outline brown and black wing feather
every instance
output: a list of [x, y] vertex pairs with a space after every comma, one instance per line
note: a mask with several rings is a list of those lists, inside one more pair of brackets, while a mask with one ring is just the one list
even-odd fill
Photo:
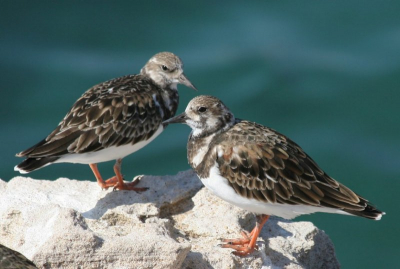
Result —
[[20, 253], [9, 248], [3, 245], [0, 245], [0, 268], [5, 269], [33, 269], [37, 268], [35, 264]]
[[[17, 167], [28, 172], [37, 169], [44, 165], [46, 161], [52, 162], [65, 154], [76, 154], [96, 151], [110, 147], [136, 143], [149, 138], [156, 132], [163, 120], [172, 116], [175, 112], [168, 109], [161, 96], [161, 90], [149, 79], [140, 75], [128, 75], [96, 85], [83, 94], [75, 103], [56, 129], [47, 137], [36, 145], [18, 154], [19, 157], [29, 157]], [[33, 158], [38, 161], [29, 160]], [[31, 163], [36, 163], [37, 167]]]
[[330, 177], [295, 143], [283, 135], [267, 127], [246, 121], [241, 121], [211, 143], [209, 153], [215, 156], [205, 165], [212, 166], [212, 162], [217, 162], [221, 175], [229, 180], [230, 185], [242, 196], [270, 203], [316, 206], [336, 208], [352, 214], [368, 218], [375, 219], [383, 213], [369, 204], [367, 200], [356, 194], [348, 188]]

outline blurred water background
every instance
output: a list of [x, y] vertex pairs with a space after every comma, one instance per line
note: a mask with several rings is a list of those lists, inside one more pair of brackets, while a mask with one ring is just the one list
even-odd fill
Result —
[[[183, 1], [0, 1], [0, 98], [1, 148], [0, 177], [6, 181], [18, 175], [12, 168], [23, 159], [14, 157], [16, 153], [27, 148], [42, 139], [53, 130], [77, 98], [92, 85], [123, 75], [137, 73], [150, 57], [159, 51], [170, 51], [179, 55], [185, 64], [185, 73], [198, 88], [198, 93], [179, 85], [181, 100], [178, 112], [182, 112], [191, 98], [199, 94], [210, 94], [221, 98], [237, 117], [255, 121], [276, 129], [292, 138], [306, 150], [327, 173], [369, 199], [388, 214], [379, 222], [347, 216], [319, 214], [297, 218], [313, 222], [330, 236], [336, 247], [336, 253], [343, 268], [399, 268], [399, 230], [400, 213], [398, 202], [400, 191], [399, 174], [400, 90], [400, 1], [258, 1], [247, 2]], [[170, 127], [150, 145], [125, 159], [122, 167], [127, 179], [139, 174], [166, 175], [189, 169], [186, 158], [186, 143], [189, 132], [188, 126], [176, 125]], [[62, 177], [95, 181], [94, 177], [88, 165], [57, 164], [29, 174], [32, 178], [53, 180]], [[99, 165], [104, 178], [112, 176], [112, 162]]]

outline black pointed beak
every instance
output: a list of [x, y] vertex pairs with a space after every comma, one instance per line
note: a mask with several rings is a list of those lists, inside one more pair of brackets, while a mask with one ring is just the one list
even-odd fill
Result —
[[180, 114], [167, 120], [163, 122], [163, 125], [166, 126], [169, 124], [174, 123], [186, 123], [186, 121], [188, 118], [185, 112], [184, 112]]
[[197, 91], [197, 89], [189, 80], [183, 72], [179, 77], [178, 79], [179, 83], [191, 88]]

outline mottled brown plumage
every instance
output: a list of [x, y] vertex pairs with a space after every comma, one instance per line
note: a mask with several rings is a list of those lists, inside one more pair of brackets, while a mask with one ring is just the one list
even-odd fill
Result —
[[[208, 145], [209, 149], [200, 165], [194, 168], [201, 178], [209, 177], [210, 167], [217, 163], [222, 176], [228, 179], [230, 184], [238, 194], [244, 197], [270, 203], [307, 205], [314, 206], [323, 206], [341, 209], [349, 213], [357, 215], [367, 207], [368, 201], [359, 196], [349, 189], [329, 176], [295, 143], [283, 135], [270, 128], [249, 121], [238, 121], [234, 126], [213, 139]], [[188, 153], [191, 160], [196, 153], [193, 145], [196, 140], [189, 141]], [[367, 213], [363, 211], [362, 216], [375, 219], [380, 212], [371, 212]], [[220, 157], [218, 152], [224, 152]]]
[[[236, 119], [227, 107], [217, 98], [210, 96], [200, 96], [193, 99], [188, 105], [184, 113], [168, 120], [163, 123], [186, 123], [193, 129], [188, 141], [188, 157], [189, 163], [202, 181], [214, 194], [231, 203], [260, 215], [256, 229], [250, 235], [239, 240], [229, 240], [225, 242], [235, 246], [236, 254], [245, 255], [251, 252], [255, 245], [253, 237], [257, 237], [263, 223], [267, 220], [269, 215], [275, 215], [287, 218], [292, 218], [300, 215], [321, 212], [348, 214], [379, 220], [384, 213], [377, 209], [365, 199], [332, 178], [327, 174], [305, 153], [301, 147], [281, 133], [262, 125], [244, 120]], [[244, 248], [236, 245], [246, 245]]]
[[[93, 171], [101, 187], [106, 188], [113, 186], [119, 189], [126, 189], [127, 185], [123, 183], [120, 174], [120, 167], [122, 158], [136, 151], [151, 141], [163, 131], [162, 121], [174, 116], [178, 107], [179, 97], [176, 85], [180, 83], [195, 89], [195, 88], [183, 73], [183, 62], [175, 55], [168, 52], [163, 52], [152, 57], [142, 69], [139, 75], [129, 75], [107, 81], [94, 86], [85, 92], [74, 104], [70, 110], [55, 130], [39, 143], [16, 155], [28, 158], [14, 169], [23, 173], [30, 172], [55, 162], [65, 162], [89, 164]], [[114, 168], [116, 177], [104, 182], [98, 172], [96, 163], [110, 160], [118, 160]], [[132, 187], [131, 190], [143, 190]]]
[[3, 269], [35, 269], [37, 268], [35, 264], [20, 253], [9, 248], [3, 245], [0, 245], [0, 268]]
[[71, 153], [77, 154], [97, 151], [106, 148], [128, 144], [133, 144], [150, 138], [157, 130], [164, 119], [168, 119], [175, 114], [178, 104], [178, 95], [176, 90], [164, 89], [170, 100], [168, 105], [161, 96], [160, 89], [152, 80], [142, 75], [129, 75], [96, 85], [83, 94], [75, 103], [55, 130], [37, 145], [18, 154], [19, 157], [27, 156], [31, 158], [36, 157], [58, 156]]

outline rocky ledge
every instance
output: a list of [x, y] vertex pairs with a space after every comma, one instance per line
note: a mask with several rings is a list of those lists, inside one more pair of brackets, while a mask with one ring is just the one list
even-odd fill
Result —
[[173, 176], [145, 176], [139, 185], [148, 186], [149, 190], [142, 193], [123, 191], [101, 190], [97, 183], [90, 181], [80, 181], [63, 178], [53, 181], [16, 177], [7, 183], [0, 180], [0, 243], [21, 253], [34, 262], [38, 268], [213, 268], [338, 268], [339, 264], [335, 256], [334, 247], [328, 236], [309, 222], [293, 222], [272, 217], [265, 226], [258, 241], [259, 250], [244, 259], [231, 254], [231, 250], [218, 247], [221, 238], [239, 238], [241, 229], [251, 231], [255, 222], [254, 215], [231, 205], [212, 195], [201, 183], [192, 171], [186, 171]]

